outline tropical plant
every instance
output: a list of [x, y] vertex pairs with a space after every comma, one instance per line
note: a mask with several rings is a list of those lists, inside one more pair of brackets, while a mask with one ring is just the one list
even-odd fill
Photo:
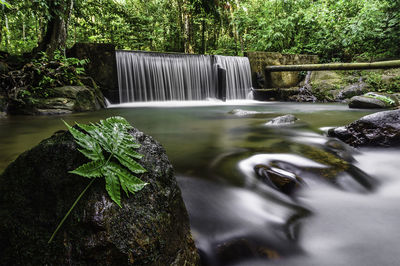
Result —
[[147, 184], [134, 175], [146, 172], [146, 169], [141, 166], [136, 160], [144, 157], [134, 150], [140, 147], [135, 138], [127, 131], [133, 127], [122, 117], [109, 117], [95, 124], [77, 124], [77, 129], [64, 122], [68, 129], [75, 139], [76, 143], [81, 147], [79, 151], [91, 161], [82, 165], [69, 173], [71, 173], [93, 179], [77, 198], [57, 227], [50, 238], [49, 243], [52, 241], [57, 232], [80, 199], [97, 178], [104, 177], [106, 185], [106, 190], [111, 199], [119, 206], [122, 207], [121, 202], [121, 194], [120, 187], [129, 198], [129, 193], [133, 194], [143, 189]]

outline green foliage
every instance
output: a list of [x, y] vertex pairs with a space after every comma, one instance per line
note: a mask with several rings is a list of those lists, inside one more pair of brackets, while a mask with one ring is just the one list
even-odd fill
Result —
[[31, 64], [24, 67], [24, 69], [30, 68], [33, 72], [33, 80], [30, 81], [28, 90], [36, 97], [43, 97], [45, 98], [51, 96], [48, 89], [59, 86], [72, 85], [81, 85], [80, 79], [80, 75], [84, 74], [84, 66], [89, 61], [86, 59], [80, 60], [76, 58], [66, 58], [60, 51], [56, 51], [52, 60], [50, 60], [46, 53], [42, 52], [41, 51], [39, 59], [33, 59]]
[[9, 8], [11, 7], [9, 3], [8, 3], [4, 0], [0, 0], [0, 4], [3, 5], [4, 5]]
[[147, 172], [136, 160], [144, 156], [135, 151], [140, 145], [128, 131], [132, 126], [122, 117], [109, 117], [95, 124], [77, 124], [77, 128], [71, 126], [64, 122], [68, 129], [75, 139], [76, 143], [81, 147], [79, 151], [91, 161], [82, 165], [69, 173], [71, 173], [92, 179], [92, 180], [77, 198], [52, 235], [48, 243], [50, 243], [59, 229], [62, 225], [77, 203], [96, 178], [104, 177], [106, 185], [105, 187], [111, 199], [119, 206], [122, 207], [121, 202], [121, 188], [129, 198], [129, 192], [133, 194], [143, 189], [147, 184], [134, 175]]
[[77, 124], [78, 127], [87, 133], [86, 134], [72, 127], [65, 123], [71, 133], [74, 137], [77, 143], [81, 148], [79, 151], [92, 161], [79, 167], [70, 173], [72, 173], [90, 178], [95, 177], [104, 177], [106, 181], [106, 188], [111, 198], [121, 207], [120, 186], [128, 197], [128, 192], [133, 193], [141, 190], [146, 184], [131, 173], [139, 174], [147, 171], [135, 160], [143, 158], [141, 154], [137, 153], [134, 149], [141, 147], [128, 132], [131, 127], [129, 123], [122, 117], [112, 117], [105, 120], [101, 120], [100, 123], [87, 125], [81, 124]]
[[387, 96], [381, 95], [374, 93], [369, 93], [365, 95], [366, 97], [373, 98], [380, 100], [384, 102], [389, 105], [394, 105], [395, 103], [395, 101], [389, 97]]
[[[381, 58], [400, 57], [400, 1], [386, 0], [246, 0], [237, 1], [188, 0], [74, 0], [74, 7], [69, 20], [68, 47], [77, 42], [115, 43], [119, 49], [147, 50], [173, 52], [215, 53], [233, 55], [240, 55], [247, 51], [255, 50], [276, 52], [317, 54], [325, 61], [350, 61], [355, 60], [368, 61]], [[43, 39], [47, 24], [50, 20], [52, 0], [38, 0], [32, 1], [9, 1], [12, 7], [0, 9], [0, 49], [15, 53], [31, 51]], [[56, 6], [68, 2], [58, 0]]]

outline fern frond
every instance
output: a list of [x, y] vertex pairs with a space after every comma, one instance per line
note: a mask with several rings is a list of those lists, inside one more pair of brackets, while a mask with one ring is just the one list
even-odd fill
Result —
[[94, 177], [101, 177], [102, 175], [102, 169], [104, 165], [105, 162], [100, 160], [96, 160], [98, 161], [92, 161], [86, 164], [82, 165], [74, 170], [73, 171], [69, 171], [69, 173], [71, 173], [85, 177], [91, 178]]
[[104, 160], [104, 156], [103, 156], [101, 147], [100, 146], [94, 138], [72, 127], [64, 121], [63, 121], [66, 126], [75, 139], [76, 143], [84, 149], [84, 150], [83, 154], [90, 159], [95, 160]]
[[[74, 138], [77, 144], [83, 148], [78, 151], [93, 161], [80, 166], [69, 173], [71, 173], [89, 178], [104, 177], [106, 182], [106, 189], [110, 197], [119, 206], [122, 208], [120, 186], [129, 197], [129, 192], [134, 193], [139, 191], [144, 188], [147, 184], [132, 174], [131, 172], [138, 174], [147, 171], [137, 162], [133, 159], [142, 159], [142, 155], [133, 150], [140, 147], [133, 136], [129, 134], [128, 130], [133, 128], [123, 117], [111, 117], [96, 124], [77, 124], [78, 127], [87, 133], [86, 134], [70, 126], [64, 121], [63, 121]], [[93, 179], [80, 194], [53, 233], [48, 243], [50, 243], [59, 229], [85, 192], [91, 185], [95, 179]], [[109, 153], [106, 161], [104, 157], [103, 150]], [[112, 161], [114, 157], [120, 164]]]
[[120, 184], [119, 180], [116, 176], [112, 171], [110, 171], [108, 167], [105, 167], [103, 170], [105, 174], [106, 188], [107, 191], [109, 195], [114, 202], [118, 204], [119, 207], [122, 207], [121, 204], [120, 188]]
[[[126, 129], [131, 129], [133, 128], [128, 121], [124, 118], [119, 116], [114, 116], [116, 117], [111, 117], [106, 119], [105, 122], [107, 122], [113, 124], [119, 124], [123, 125]], [[103, 119], [101, 122], [104, 121]]]
[[117, 160], [123, 165], [128, 168], [128, 169], [134, 173], [138, 174], [141, 173], [145, 173], [147, 170], [134, 160], [125, 154], [119, 153], [114, 155]]
[[132, 193], [132, 194], [139, 191], [145, 187], [149, 183], [146, 183], [130, 173], [129, 171], [123, 168], [119, 167], [119, 165], [115, 163], [111, 162], [107, 165], [107, 170], [111, 172], [116, 175], [119, 179], [122, 188], [129, 197], [128, 192], [128, 191]]
[[127, 155], [136, 159], [142, 159], [143, 157], [143, 155], [138, 153], [132, 150], [128, 149], [127, 150], [121, 151], [118, 153], [123, 153]]
[[[144, 157], [133, 149], [141, 147], [136, 140], [128, 131], [132, 127], [123, 117], [111, 117], [94, 124], [77, 124], [77, 126], [85, 132], [82, 132], [70, 126], [64, 122], [75, 139], [78, 144], [83, 148], [78, 150], [93, 161], [77, 168], [72, 173], [86, 177], [99, 177], [103, 176], [106, 180], [106, 188], [111, 198], [120, 206], [120, 186], [126, 194], [134, 193], [142, 189], [147, 184], [133, 175], [147, 172], [136, 160]], [[106, 161], [102, 152], [105, 151], [110, 155]], [[114, 157], [120, 164], [113, 161]]]

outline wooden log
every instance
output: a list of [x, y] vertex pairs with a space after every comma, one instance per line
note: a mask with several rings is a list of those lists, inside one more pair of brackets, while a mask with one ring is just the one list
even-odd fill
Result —
[[393, 60], [391, 61], [387, 61], [368, 63], [340, 63], [318, 64], [291, 65], [280, 65], [266, 66], [264, 71], [271, 72], [295, 71], [314, 71], [337, 70], [350, 70], [373, 69], [379, 69], [396, 68], [400, 68], [400, 60]]

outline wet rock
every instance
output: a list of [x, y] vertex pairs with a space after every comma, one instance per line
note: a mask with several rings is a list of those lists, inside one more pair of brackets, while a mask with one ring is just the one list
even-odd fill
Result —
[[238, 109], [234, 109], [230, 111], [229, 114], [232, 114], [239, 117], [245, 117], [262, 118], [270, 115], [270, 112], [261, 112], [249, 110]]
[[142, 190], [129, 198], [122, 192], [122, 209], [109, 198], [105, 188], [104, 180], [100, 179], [95, 181], [76, 206], [50, 245], [47, 242], [56, 226], [78, 196], [88, 183], [88, 179], [67, 173], [86, 162], [86, 158], [78, 151], [76, 143], [68, 132], [59, 132], [30, 150], [22, 154], [11, 164], [6, 169], [0, 177], [0, 256], [2, 265], [197, 265], [199, 260], [190, 232], [188, 217], [171, 165], [162, 146], [152, 138], [137, 130], [131, 132], [142, 145], [138, 151], [145, 156], [139, 162], [149, 171], [139, 177], [150, 184]]
[[273, 188], [286, 194], [291, 195], [295, 190], [301, 186], [302, 180], [294, 174], [292, 173], [278, 168], [270, 167], [266, 165], [256, 165], [254, 168], [256, 174], [264, 183]]
[[350, 98], [352, 97], [361, 95], [365, 93], [369, 90], [368, 84], [367, 84], [364, 82], [360, 81], [360, 82], [346, 86], [344, 89], [338, 91], [338, 92], [335, 97], [335, 101], [339, 101]]
[[266, 260], [276, 260], [280, 259], [286, 255], [281, 253], [273, 247], [269, 247], [260, 245], [254, 241], [247, 239], [232, 239], [224, 243], [220, 243], [216, 249], [216, 254], [218, 265], [229, 265], [230, 263], [234, 263], [247, 258], [262, 258]]
[[355, 96], [350, 99], [349, 106], [351, 108], [388, 108], [398, 106], [399, 103], [397, 98], [394, 96], [384, 94], [374, 93], [370, 92], [361, 96]]
[[266, 123], [266, 125], [278, 126], [285, 125], [289, 125], [295, 123], [296, 119], [297, 120], [299, 119], [294, 116], [294, 115], [289, 114], [289, 115], [280, 116], [273, 119]]
[[336, 137], [353, 146], [382, 146], [387, 147], [400, 145], [400, 109], [397, 110], [380, 112], [365, 116], [346, 126], [328, 130], [328, 135], [332, 137]]
[[65, 87], [48, 88], [46, 97], [39, 98], [33, 97], [21, 97], [11, 100], [8, 107], [8, 112], [11, 114], [40, 115], [65, 114], [76, 112], [81, 112], [98, 110], [105, 107], [104, 98], [102, 94], [98, 89], [85, 86], [63, 86]]
[[300, 94], [294, 95], [290, 97], [289, 98], [290, 101], [299, 102], [316, 102], [317, 100], [317, 98], [312, 94], [298, 93]]

